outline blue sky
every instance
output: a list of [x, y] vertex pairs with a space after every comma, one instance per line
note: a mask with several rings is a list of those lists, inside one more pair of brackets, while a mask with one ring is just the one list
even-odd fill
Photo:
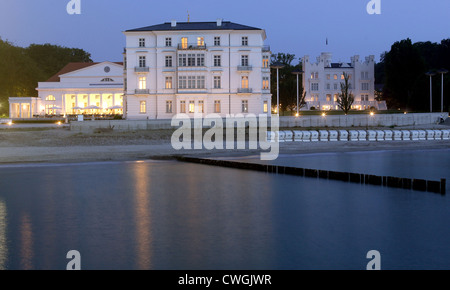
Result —
[[[389, 49], [393, 42], [410, 37], [414, 41], [430, 41], [437, 42], [450, 37], [450, 0], [434, 0], [430, 1], [414, 0], [381, 0], [381, 15], [369, 15], [366, 10], [367, 0], [279, 0], [275, 1], [259, 0], [229, 0], [225, 1], [209, 0], [167, 0], [163, 1], [149, 0], [81, 0], [81, 15], [68, 15], [65, 8], [69, 0], [0, 0], [0, 37], [21, 46], [27, 46], [32, 43], [50, 43], [64, 46], [81, 48], [91, 53], [94, 61], [121, 61], [125, 39], [122, 31], [129, 29], [167, 22], [173, 19], [180, 21], [187, 21], [188, 10], [192, 21], [214, 21], [218, 18], [265, 29], [268, 37], [265, 44], [271, 45], [272, 52], [284, 52], [294, 54], [299, 58], [307, 54], [314, 58], [324, 51], [332, 52], [334, 61], [348, 61], [351, 55], [359, 54], [363, 57], [372, 54], [378, 59], [381, 53]], [[330, 45], [325, 45], [327, 37]]]

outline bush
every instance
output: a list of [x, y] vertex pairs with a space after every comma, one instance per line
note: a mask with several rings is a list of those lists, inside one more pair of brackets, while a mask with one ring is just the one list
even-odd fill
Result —
[[113, 119], [116, 120], [122, 120], [123, 119], [122, 115], [114, 115]]
[[313, 106], [314, 107], [312, 107], [309, 109], [313, 111], [317, 109]]

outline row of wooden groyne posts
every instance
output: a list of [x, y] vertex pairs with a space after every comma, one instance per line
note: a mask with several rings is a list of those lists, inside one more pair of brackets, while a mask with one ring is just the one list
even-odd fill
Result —
[[318, 178], [361, 184], [373, 185], [429, 192], [438, 193], [442, 195], [446, 195], [446, 179], [442, 179], [439, 181], [435, 181], [420, 179], [404, 178], [388, 176], [382, 176], [360, 173], [341, 172], [325, 170], [311, 169], [273, 165], [232, 161], [228, 160], [210, 159], [182, 156], [175, 157], [178, 161], [194, 163], [239, 169], [250, 170], [276, 174], [285, 174], [303, 177]]
[[297, 131], [293, 130], [277, 131], [273, 131], [267, 132], [267, 140], [273, 142], [289, 142], [293, 141], [302, 142], [329, 141], [401, 141], [405, 140], [410, 141], [435, 140], [450, 140], [450, 130], [444, 129], [442, 130], [321, 130]]

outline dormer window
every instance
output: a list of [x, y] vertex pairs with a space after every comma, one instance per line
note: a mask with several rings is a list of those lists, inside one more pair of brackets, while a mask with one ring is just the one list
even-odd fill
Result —
[[145, 47], [145, 38], [139, 38], [139, 47]]
[[110, 78], [105, 78], [100, 81], [102, 82], [114, 82], [114, 80]]

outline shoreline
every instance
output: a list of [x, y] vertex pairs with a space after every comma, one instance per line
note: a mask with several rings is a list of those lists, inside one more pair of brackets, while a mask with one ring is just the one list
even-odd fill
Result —
[[[80, 163], [91, 162], [153, 160], [169, 159], [173, 156], [181, 155], [208, 158], [219, 158], [234, 157], [239, 158], [258, 155], [264, 151], [260, 150], [216, 149], [211, 151], [206, 149], [196, 150], [176, 150], [172, 148], [170, 140], [173, 131], [169, 130], [125, 132], [115, 132], [104, 134], [82, 134], [61, 128], [56, 129], [22, 130], [0, 130], [0, 165], [34, 163]], [[364, 141], [310, 142], [290, 142], [280, 143], [279, 155], [354, 152], [389, 150], [423, 150], [450, 149], [450, 140], [430, 140], [428, 141]]]

